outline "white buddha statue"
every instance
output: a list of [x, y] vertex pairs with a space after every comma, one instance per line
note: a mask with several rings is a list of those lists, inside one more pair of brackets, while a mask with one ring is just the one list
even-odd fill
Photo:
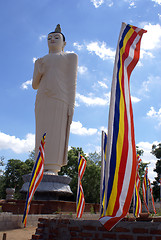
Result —
[[61, 32], [60, 25], [58, 24], [54, 32], [48, 33], [48, 41], [49, 53], [43, 57], [36, 60], [34, 70], [32, 86], [34, 89], [38, 89], [37, 92], [35, 106], [36, 130], [36, 136], [35, 157], [37, 157], [42, 136], [46, 131], [45, 159], [44, 170], [50, 172], [57, 174], [61, 167], [67, 164], [68, 140], [69, 140], [70, 126], [73, 117], [75, 100], [76, 86], [77, 71], [78, 57], [75, 53], [68, 53], [64, 52], [64, 48], [66, 44], [64, 35]]

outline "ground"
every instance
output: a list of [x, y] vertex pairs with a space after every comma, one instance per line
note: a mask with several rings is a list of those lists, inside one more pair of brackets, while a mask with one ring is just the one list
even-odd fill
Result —
[[29, 240], [31, 239], [33, 234], [35, 234], [36, 228], [38, 227], [27, 227], [25, 228], [16, 229], [12, 230], [0, 231], [0, 240], [4, 239], [3, 238], [3, 233], [6, 233], [6, 240], [15, 240], [19, 239], [20, 240]]

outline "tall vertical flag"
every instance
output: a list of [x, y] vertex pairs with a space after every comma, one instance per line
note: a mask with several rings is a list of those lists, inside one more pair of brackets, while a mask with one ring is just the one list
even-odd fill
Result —
[[27, 221], [27, 217], [29, 212], [30, 206], [31, 201], [35, 192], [43, 177], [44, 167], [44, 147], [45, 143], [46, 133], [45, 133], [42, 138], [37, 159], [34, 166], [31, 177], [28, 190], [26, 202], [23, 218], [22, 223], [24, 223], [25, 228], [26, 227]]
[[134, 191], [134, 207], [133, 211], [134, 217], [138, 217], [139, 215], [142, 211], [142, 205], [140, 196], [139, 192], [140, 184], [140, 179], [138, 171], [137, 170], [136, 177]]
[[111, 98], [110, 105], [108, 126], [107, 149], [106, 165], [105, 188], [105, 206], [103, 211], [103, 215], [99, 220], [104, 225], [107, 230], [111, 230], [123, 217], [125, 217], [129, 209], [133, 193], [136, 174], [136, 152], [133, 117], [132, 106], [130, 94], [130, 76], [139, 59], [140, 51], [140, 45], [142, 36], [146, 31], [128, 24], [122, 23], [116, 54], [111, 92]]
[[148, 190], [148, 169], [146, 166], [145, 174], [144, 175], [142, 187], [143, 199], [145, 206], [148, 212], [149, 212], [148, 201], [149, 203]]
[[141, 161], [140, 157], [141, 156], [137, 155], [137, 167], [136, 176], [134, 190], [134, 196], [133, 213], [134, 217], [138, 217], [139, 215], [142, 211], [142, 205], [140, 196], [139, 192], [140, 186], [139, 168], [139, 164]]
[[76, 208], [77, 214], [77, 218], [81, 218], [84, 210], [85, 205], [85, 201], [82, 185], [81, 181], [84, 173], [85, 171], [86, 165], [86, 161], [83, 156], [79, 154], [78, 159], [78, 184], [77, 195], [77, 199], [76, 204], [77, 202]]
[[160, 183], [160, 202], [161, 200], [161, 173], [160, 175], [159, 181]]
[[148, 177], [148, 182], [150, 190], [150, 191], [152, 202], [154, 212], [156, 215], [156, 211], [154, 202], [153, 193], [151, 185], [149, 178]]
[[101, 147], [102, 151], [101, 155], [102, 159], [101, 160], [101, 176], [100, 193], [100, 217], [104, 216], [103, 215], [103, 211], [105, 204], [105, 176], [106, 164], [107, 148], [107, 135], [103, 130], [102, 133], [102, 142]]

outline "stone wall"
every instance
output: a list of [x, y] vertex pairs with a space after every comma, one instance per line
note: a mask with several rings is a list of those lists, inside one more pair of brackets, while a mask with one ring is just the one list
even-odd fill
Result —
[[160, 217], [157, 222], [153, 219], [154, 220], [150, 222], [140, 221], [132, 221], [134, 222], [126, 221], [121, 221], [114, 227], [112, 231], [108, 232], [101, 224], [98, 220], [89, 220], [55, 219], [48, 219], [40, 218], [39, 220], [38, 227], [36, 231], [35, 235], [32, 236], [32, 240], [36, 239], [43, 240], [82, 240], [104, 240], [108, 239], [125, 240], [161, 240], [161, 221]]
[[[12, 229], [23, 228], [24, 225], [22, 223], [23, 215], [14, 215], [10, 213], [0, 213], [0, 231], [10, 230]], [[50, 217], [50, 215], [28, 215], [27, 222], [27, 227], [31, 226], [35, 226], [36, 228], [38, 221], [38, 219], [41, 217]]]

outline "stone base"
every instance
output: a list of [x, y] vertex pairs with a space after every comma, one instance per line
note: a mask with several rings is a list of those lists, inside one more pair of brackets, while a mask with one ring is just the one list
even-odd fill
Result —
[[[67, 176], [63, 176], [55, 175], [54, 173], [50, 172], [44, 172], [43, 178], [36, 191], [34, 195], [34, 200], [58, 200], [63, 198], [71, 197], [73, 194], [70, 188], [69, 184], [71, 180], [71, 178]], [[28, 174], [23, 176], [24, 183], [21, 189], [22, 194], [23, 193], [27, 193], [31, 176], [31, 174]]]

